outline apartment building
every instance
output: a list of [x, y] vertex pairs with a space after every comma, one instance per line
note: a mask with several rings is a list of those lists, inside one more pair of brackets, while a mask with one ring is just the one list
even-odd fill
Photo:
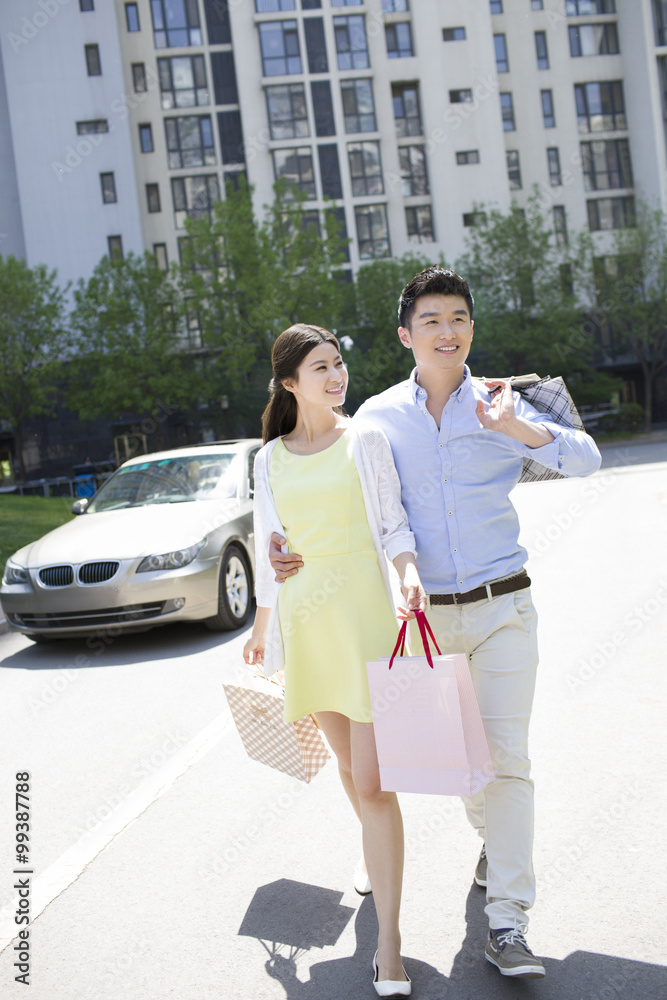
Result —
[[311, 219], [333, 202], [351, 240], [349, 266], [414, 250], [454, 261], [482, 203], [506, 209], [514, 198], [522, 206], [536, 184], [560, 242], [574, 229], [587, 227], [599, 233], [602, 254], [606, 232], [629, 223], [637, 196], [667, 208], [666, 116], [667, 2], [660, 0], [233, 0], [4, 0], [0, 8], [0, 249], [57, 268], [62, 282], [86, 277], [103, 254], [153, 250], [163, 266], [178, 258], [186, 215], [206, 213], [241, 173], [254, 187], [257, 210], [272, 199], [274, 181], [281, 176], [305, 191]]

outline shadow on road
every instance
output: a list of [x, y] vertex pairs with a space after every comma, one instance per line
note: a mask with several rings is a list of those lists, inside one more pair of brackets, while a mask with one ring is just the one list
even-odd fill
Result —
[[[311, 947], [333, 947], [355, 911], [340, 904], [342, 893], [284, 879], [258, 888], [239, 929], [239, 935], [256, 937], [269, 956], [265, 963], [267, 975], [282, 984], [286, 1000], [347, 1000], [352, 997], [373, 996], [371, 964], [376, 945], [377, 925], [371, 896], [365, 897], [355, 918], [356, 949], [354, 955], [310, 965], [308, 981], [299, 980], [297, 962]], [[547, 975], [545, 980], [519, 980], [501, 976], [483, 955], [487, 932], [483, 895], [474, 883], [466, 901], [466, 933], [448, 976], [421, 960], [405, 958], [406, 971], [412, 980], [414, 1000], [516, 1000], [520, 998], [546, 1000], [663, 1000], [667, 995], [667, 967], [602, 954], [574, 951], [565, 960], [545, 959]]]
[[32, 644], [6, 657], [0, 664], [1, 668], [17, 668], [29, 670], [56, 670], [64, 667], [71, 668], [107, 667], [117, 665], [138, 664], [195, 654], [224, 645], [239, 635], [251, 622], [242, 629], [226, 632], [214, 632], [197, 623], [166, 625], [139, 633], [115, 633], [113, 626], [90, 635], [69, 639], [55, 639], [46, 643]]

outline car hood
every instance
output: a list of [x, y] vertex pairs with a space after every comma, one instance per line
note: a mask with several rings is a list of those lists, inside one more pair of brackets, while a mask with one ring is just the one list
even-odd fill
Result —
[[112, 511], [80, 515], [18, 551], [10, 558], [27, 569], [62, 563], [77, 564], [86, 561], [139, 558], [152, 554], [161, 554], [190, 546], [243, 512], [249, 502], [230, 499], [149, 505]]

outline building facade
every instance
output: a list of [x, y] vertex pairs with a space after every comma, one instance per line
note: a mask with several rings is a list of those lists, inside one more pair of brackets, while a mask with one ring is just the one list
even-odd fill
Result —
[[569, 230], [587, 227], [601, 234], [629, 221], [635, 196], [667, 207], [666, 115], [667, 3], [656, 0], [368, 0], [38, 0], [4, 0], [0, 10], [1, 75], [0, 80], [0, 251], [57, 267], [62, 281], [86, 277], [103, 253], [153, 250], [164, 265], [178, 258], [186, 215], [206, 212], [241, 172], [254, 187], [257, 211], [272, 199], [274, 181], [281, 176], [305, 191], [313, 214], [333, 201], [351, 239], [351, 265], [417, 248], [435, 258], [456, 259], [480, 203], [506, 209], [513, 198], [521, 205], [537, 185], [560, 241]]

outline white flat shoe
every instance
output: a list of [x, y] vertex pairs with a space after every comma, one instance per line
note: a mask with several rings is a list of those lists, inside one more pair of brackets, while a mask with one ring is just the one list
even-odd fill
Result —
[[353, 881], [354, 888], [358, 894], [364, 896], [373, 892], [368, 874], [362, 869], [362, 862], [359, 862], [354, 872]]
[[378, 996], [391, 1000], [391, 998], [399, 998], [411, 995], [411, 982], [403, 967], [403, 972], [406, 977], [406, 981], [378, 981], [377, 950], [373, 960], [374, 977], [373, 984]]

